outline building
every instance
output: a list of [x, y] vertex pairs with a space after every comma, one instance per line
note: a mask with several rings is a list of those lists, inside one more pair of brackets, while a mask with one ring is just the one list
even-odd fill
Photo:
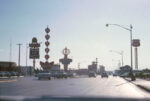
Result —
[[100, 72], [99, 70], [100, 74], [101, 75], [104, 71], [105, 73], [105, 67], [102, 65], [100, 65]]
[[15, 71], [16, 65], [16, 63], [14, 62], [1, 61], [0, 62], [0, 71]]
[[88, 66], [88, 71], [95, 71], [93, 72], [98, 73], [97, 68], [97, 63], [96, 62], [92, 62], [92, 64]]

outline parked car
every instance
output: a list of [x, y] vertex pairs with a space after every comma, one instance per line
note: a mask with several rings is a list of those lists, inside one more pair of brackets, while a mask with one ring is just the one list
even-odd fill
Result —
[[89, 75], [89, 77], [96, 77], [96, 73], [95, 72], [91, 72], [87, 75]]
[[52, 75], [51, 74], [49, 71], [43, 71], [39, 73], [38, 72], [37, 76], [39, 80], [43, 78], [47, 78], [47, 79], [51, 80]]
[[11, 76], [10, 72], [5, 71], [5, 76], [7, 77], [11, 77]]
[[5, 71], [1, 71], [0, 73], [0, 77], [11, 77], [11, 74], [9, 72]]
[[108, 76], [106, 72], [103, 72], [101, 75], [102, 79], [103, 77], [107, 77], [108, 79]]
[[17, 73], [15, 72], [10, 72], [11, 76], [17, 76]]
[[0, 77], [4, 77], [6, 74], [6, 73], [1, 71], [0, 73]]

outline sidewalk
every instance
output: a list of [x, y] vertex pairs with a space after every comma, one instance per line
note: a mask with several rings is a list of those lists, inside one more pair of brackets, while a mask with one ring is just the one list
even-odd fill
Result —
[[150, 92], [150, 81], [142, 79], [136, 78], [136, 80], [135, 81], [131, 81], [131, 79], [129, 78], [125, 78], [126, 80], [130, 82], [143, 89], [149, 92]]

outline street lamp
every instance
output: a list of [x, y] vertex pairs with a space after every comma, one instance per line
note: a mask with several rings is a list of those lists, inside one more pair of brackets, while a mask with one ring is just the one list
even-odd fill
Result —
[[121, 55], [122, 61], [121, 59], [122, 63], [122, 67], [124, 65], [123, 58], [123, 51], [119, 52], [114, 50], [110, 50], [110, 52], [113, 52], [118, 54]]
[[117, 24], [106, 24], [106, 27], [109, 27], [109, 25], [112, 25], [120, 27], [126, 30], [130, 31], [130, 42], [131, 56], [131, 76], [132, 74], [131, 79], [134, 80], [135, 80], [135, 76], [134, 78], [132, 71], [133, 67], [133, 63], [132, 59], [133, 61], [132, 56], [132, 28], [133, 28], [131, 24], [130, 23], [130, 27], [128, 28], [125, 27], [121, 25]]

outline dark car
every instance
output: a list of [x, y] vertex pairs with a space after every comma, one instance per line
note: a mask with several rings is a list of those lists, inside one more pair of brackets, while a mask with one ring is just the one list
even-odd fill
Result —
[[70, 72], [68, 72], [67, 75], [69, 77], [75, 77], [76, 73]]
[[10, 72], [7, 72], [6, 70], [5, 75], [7, 77], [11, 77], [11, 76]]
[[17, 73], [15, 72], [10, 72], [11, 76], [17, 76]]
[[57, 71], [59, 72], [54, 72], [53, 75], [54, 78], [67, 78], [68, 76], [68, 74], [66, 72], [62, 71]]
[[95, 72], [91, 72], [87, 75], [89, 75], [89, 77], [96, 77], [96, 73]]
[[105, 72], [101, 74], [102, 79], [104, 77], [108, 78], [108, 76], [106, 72]]
[[0, 77], [4, 77], [6, 74], [6, 73], [1, 71], [0, 73]]
[[117, 76], [117, 74], [113, 73], [113, 76]]

